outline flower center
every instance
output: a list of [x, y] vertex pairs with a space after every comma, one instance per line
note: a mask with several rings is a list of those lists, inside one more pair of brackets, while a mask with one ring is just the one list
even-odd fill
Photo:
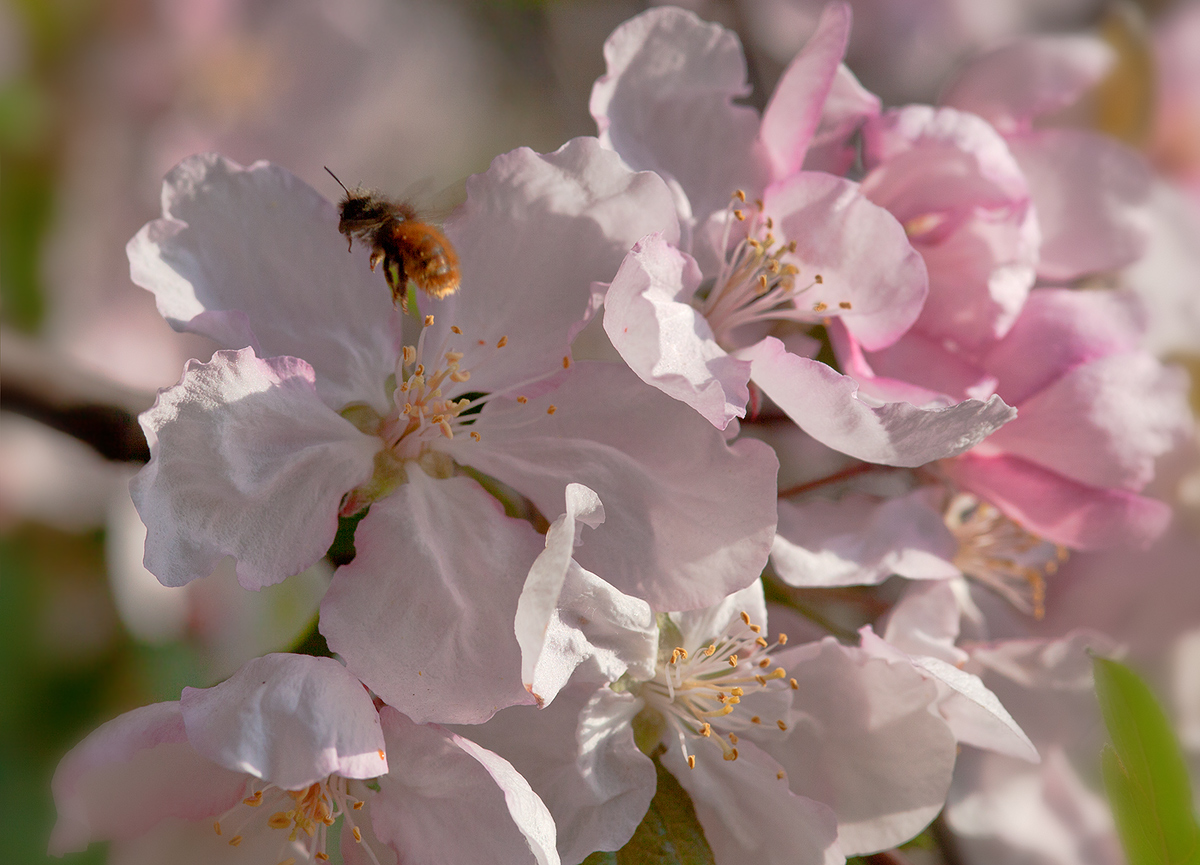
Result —
[[953, 563], [960, 571], [990, 587], [1020, 610], [1040, 620], [1044, 616], [1046, 577], [1053, 575], [1068, 555], [1067, 548], [1049, 542], [1029, 532], [1002, 514], [997, 508], [968, 494], [958, 494], [952, 498], [944, 513], [944, 521], [960, 544]]
[[[733, 195], [724, 220], [725, 226], [720, 248], [725, 250], [725, 258], [706, 295], [696, 300], [695, 305], [708, 322], [718, 343], [729, 348], [732, 331], [745, 325], [768, 320], [784, 320], [812, 324], [831, 307], [831, 303], [819, 299], [804, 307], [798, 306], [798, 297], [825, 283], [821, 274], [815, 274], [807, 285], [797, 287], [798, 266], [782, 259], [796, 252], [796, 243], [775, 238], [773, 220], [763, 212], [763, 201], [758, 201], [748, 215], [742, 206], [747, 199], [741, 189]], [[744, 225], [744, 237], [731, 245], [731, 235], [735, 224]], [[835, 304], [841, 310], [852, 309], [849, 300]]]
[[[771, 652], [787, 643], [787, 635], [781, 633], [773, 644], [761, 635], [762, 628], [752, 622], [745, 611], [717, 639], [690, 654], [685, 648], [677, 647], [661, 659], [654, 679], [642, 683], [634, 689], [652, 712], [656, 712], [678, 740], [690, 767], [696, 764], [688, 744], [702, 741], [715, 742], [721, 749], [725, 760], [737, 760], [737, 731], [764, 727], [762, 715], [770, 709], [783, 716], [790, 704], [789, 690], [798, 688], [795, 678], [785, 681], [786, 673], [782, 667], [773, 667]], [[780, 716], [772, 722], [782, 731], [787, 731], [787, 722]]]
[[352, 788], [362, 795], [370, 791], [365, 783], [336, 776], [331, 776], [300, 790], [286, 790], [269, 783], [255, 790], [256, 778], [249, 782], [243, 800], [213, 822], [213, 829], [218, 836], [228, 837], [228, 845], [238, 847], [249, 833], [281, 832], [279, 851], [269, 865], [294, 865], [298, 862], [330, 862], [328, 852], [328, 831], [340, 818], [343, 822], [343, 832], [349, 831], [374, 865], [380, 865], [380, 860], [369, 844], [363, 843], [363, 834], [353, 815], [364, 807], [365, 799], [351, 792]]
[[[373, 407], [358, 402], [345, 407], [340, 413], [366, 434], [381, 438], [385, 446], [376, 456], [372, 480], [347, 495], [340, 509], [341, 517], [356, 514], [372, 502], [386, 496], [407, 480], [406, 463], [415, 461], [432, 477], [450, 477], [455, 471], [451, 457], [437, 450], [437, 443], [466, 432], [473, 441], [481, 441], [481, 433], [471, 428], [484, 404], [498, 396], [515, 394], [520, 405], [528, 401], [519, 391], [560, 372], [559, 368], [489, 393], [465, 393], [473, 370], [496, 361], [509, 339], [503, 335], [493, 346], [481, 339], [472, 344], [460, 328], [452, 326], [435, 349], [426, 341], [435, 317], [426, 314], [416, 345], [404, 345], [394, 378], [398, 383], [392, 392], [393, 408], [387, 415], [380, 415]], [[571, 367], [570, 356], [562, 357], [562, 369]], [[471, 358], [470, 366], [463, 366], [468, 351]], [[557, 410], [552, 404], [547, 410], [552, 414]]]

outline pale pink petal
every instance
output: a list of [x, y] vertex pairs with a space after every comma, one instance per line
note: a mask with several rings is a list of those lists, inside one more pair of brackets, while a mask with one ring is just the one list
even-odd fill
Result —
[[883, 639], [907, 654], [935, 657], [959, 667], [968, 660], [968, 653], [956, 646], [960, 630], [961, 609], [954, 586], [949, 580], [910, 582], [899, 600], [888, 613]]
[[1147, 353], [1136, 352], [1110, 355], [1073, 368], [1044, 389], [1020, 404], [1018, 418], [994, 434], [986, 446], [1016, 455], [1086, 485], [1140, 491], [1154, 476], [1154, 460], [1176, 446], [1193, 424], [1187, 402], [1188, 380], [1182, 369], [1165, 367]]
[[619, 26], [604, 44], [607, 71], [593, 86], [589, 109], [597, 122], [601, 143], [617, 151], [632, 168], [653, 171], [682, 188], [696, 222], [727, 205], [735, 188], [757, 193], [766, 181], [765, 156], [756, 152], [760, 120], [755, 110], [732, 101], [750, 94], [746, 64], [737, 35], [721, 26], [704, 22], [693, 13], [669, 6], [646, 11]]
[[890, 111], [864, 127], [865, 159], [873, 169], [863, 181], [864, 194], [891, 212], [907, 227], [913, 244], [922, 254], [929, 272], [930, 292], [917, 325], [923, 332], [965, 348], [975, 347], [1004, 334], [1012, 324], [1033, 282], [1041, 237], [1027, 182], [1003, 138], [981, 118], [951, 109], [916, 105]]
[[739, 441], [730, 446], [719, 431], [689, 408], [641, 382], [621, 365], [591, 362], [574, 365], [557, 389], [521, 404], [513, 400], [492, 400], [473, 427], [481, 436], [479, 443], [459, 436], [444, 446], [458, 461], [498, 478], [530, 498], [543, 514], [563, 514], [565, 486], [576, 481], [596, 491], [605, 506], [606, 520], [575, 552], [576, 560], [624, 593], [647, 600], [657, 610], [691, 609], [709, 605], [753, 581], [765, 563], [775, 524], [775, 479], [778, 463], [771, 449], [757, 441]]
[[[853, 361], [853, 352], [848, 353], [839, 343], [839, 329], [831, 328], [829, 332], [842, 369], [857, 379], [862, 387], [880, 399], [884, 393], [881, 383], [893, 387], [893, 383], [907, 384], [918, 397], [922, 392], [943, 395], [948, 402], [970, 398], [986, 399], [997, 391], [998, 379], [959, 353], [948, 350], [942, 342], [914, 329], [892, 345], [878, 351], [863, 355], [862, 363], [868, 366], [875, 378], [861, 375]], [[918, 404], [933, 404], [927, 395], [923, 403], [910, 400]]]
[[[467, 203], [446, 223], [445, 230], [460, 256], [462, 290], [440, 301], [421, 300], [422, 312], [434, 314], [434, 323], [425, 336], [426, 345], [438, 346], [454, 326], [464, 333], [454, 346], [463, 353], [462, 368], [471, 370], [471, 379], [457, 391], [493, 391], [554, 370], [568, 353], [574, 327], [590, 314], [593, 282], [612, 280], [630, 246], [648, 233], [661, 231], [670, 243], [679, 240], [674, 200], [665, 183], [651, 172], [633, 173], [619, 157], [590, 138], [575, 138], [548, 155], [521, 148], [496, 157], [488, 171], [467, 180]], [[505, 336], [507, 344], [499, 353], [494, 346]]]
[[1009, 140], [1010, 147], [1028, 180], [1043, 235], [1038, 273], [1044, 279], [1062, 281], [1098, 271], [1110, 270], [1132, 263], [1146, 251], [1150, 224], [1148, 207], [1153, 177], [1143, 157], [1112, 139], [1086, 130], [1051, 129], [1033, 132]]
[[839, 317], [853, 336], [870, 351], [892, 343], [917, 320], [928, 291], [926, 269], [919, 253], [911, 247], [902, 225], [883, 208], [867, 199], [854, 182], [818, 172], [801, 172], [770, 187], [764, 195], [766, 211], [775, 221], [780, 243], [796, 243], [795, 253], [784, 257], [799, 266], [798, 288], [821, 276], [821, 281], [796, 298], [796, 305], [817, 323], [827, 317]]
[[969, 454], [943, 465], [944, 472], [959, 485], [993, 504], [1023, 527], [1049, 541], [1080, 550], [1102, 549], [1119, 546], [1147, 546], [1165, 530], [1171, 519], [1171, 508], [1162, 502], [1122, 490], [1091, 487], [1072, 480], [1015, 456], [982, 456]]
[[717, 865], [735, 865], [752, 862], [768, 865], [839, 865], [845, 861], [838, 843], [838, 823], [834, 812], [826, 805], [790, 791], [783, 766], [752, 742], [744, 739], [737, 744], [738, 759], [727, 762], [716, 747], [697, 748], [695, 767], [690, 769], [678, 747], [671, 747], [662, 757], [662, 761], [689, 794]]
[[459, 730], [508, 759], [528, 781], [550, 809], [557, 827], [559, 853], [565, 865], [577, 865], [594, 851], [615, 851], [629, 841], [649, 806], [655, 791], [655, 772], [652, 762], [636, 748], [631, 721], [643, 707], [642, 701], [627, 693], [573, 683], [563, 690], [556, 701], [544, 709], [513, 707], [500, 712], [484, 725]]
[[1120, 849], [1107, 802], [1080, 779], [1060, 745], [1047, 749], [1045, 761], [1037, 767], [995, 754], [964, 753], [944, 816], [969, 860], [997, 865], [1121, 865], [1127, 861]]
[[[269, 815], [260, 810], [258, 825], [249, 827], [235, 849], [230, 846], [231, 834], [218, 835], [214, 832], [212, 819], [192, 822], [169, 818], [135, 838], [113, 842], [104, 861], [109, 865], [212, 865], [262, 865], [266, 862], [277, 863], [281, 857], [281, 833], [267, 828], [266, 821]], [[374, 862], [347, 859], [344, 865], [374, 865]], [[380, 865], [396, 865], [393, 857], [381, 859]], [[387, 854], [391, 852], [379, 845], [375, 848]], [[284, 851], [297, 852], [290, 845]]]
[[588, 664], [586, 679], [607, 684], [618, 679], [633, 665], [635, 678], [653, 678], [658, 646], [658, 633], [654, 613], [644, 601], [622, 594], [599, 577], [579, 567], [571, 556], [583, 525], [597, 526], [604, 520], [603, 507], [594, 492], [581, 484], [569, 484], [566, 491], [566, 513], [558, 518], [546, 534], [546, 547], [531, 567], [518, 602], [515, 619], [515, 631], [522, 653], [522, 682], [541, 707], [551, 701], [580, 665]]
[[1027, 130], [1033, 118], [1069, 107], [1108, 73], [1116, 59], [1115, 51], [1100, 38], [1084, 35], [1027, 36], [973, 59], [956, 77], [942, 95], [940, 102], [981, 116], [1006, 133]]
[[745, 416], [748, 399], [749, 364], [731, 357], [716, 341], [707, 320], [689, 303], [703, 278], [693, 258], [669, 245], [661, 235], [650, 235], [632, 247], [605, 296], [604, 328], [612, 343], [632, 370], [645, 382], [690, 405], [719, 429], [725, 429], [734, 418]]
[[222, 556], [236, 557], [238, 581], [247, 588], [260, 589], [306, 569], [324, 554], [336, 535], [339, 505], [344, 494], [370, 478], [380, 442], [363, 434], [320, 401], [310, 365], [291, 357], [258, 358], [248, 349], [217, 352], [209, 363], [190, 360], [178, 385], [161, 392], [154, 406], [139, 417], [151, 448], [151, 461], [131, 482], [131, 496], [148, 530], [144, 565], [166, 586], [180, 586], [211, 573]]
[[936, 657], [909, 655], [881, 639], [868, 626], [860, 630], [862, 648], [870, 655], [901, 664], [909, 664], [937, 685], [939, 694], [937, 708], [959, 742], [1035, 763], [1040, 761], [1037, 749], [992, 692], [986, 688], [980, 678]]
[[534, 701], [521, 685], [521, 657], [513, 626], [521, 585], [543, 544], [530, 523], [505, 516], [502, 505], [469, 477], [433, 480], [414, 465], [408, 471], [408, 480], [394, 494], [374, 504], [355, 532], [356, 559], [338, 570], [320, 608], [320, 628], [331, 648], [383, 700], [419, 722], [480, 723], [504, 706]]
[[762, 581], [756, 580], [742, 590], [733, 593], [715, 605], [697, 610], [670, 613], [669, 617], [678, 629], [682, 640], [680, 645], [692, 656], [718, 638], [744, 612], [752, 622], [765, 630], [767, 626], [767, 611]]
[[883, 500], [850, 493], [836, 501], [820, 499], [797, 503], [779, 502], [779, 524], [770, 559], [779, 578], [790, 585], [808, 587], [879, 584], [895, 573], [913, 579], [948, 579], [960, 574], [952, 563], [958, 544], [944, 524], [940, 510], [932, 506], [928, 490], [919, 490], [905, 496]]
[[780, 180], [800, 171], [810, 144], [821, 120], [824, 106], [832, 88], [848, 43], [851, 21], [851, 10], [847, 3], [828, 4], [822, 12], [816, 30], [780, 77], [774, 93], [763, 114], [760, 135], [770, 161], [773, 180]]
[[162, 194], [163, 218], [147, 224], [127, 245], [133, 281], [156, 295], [159, 311], [175, 329], [202, 334], [233, 350], [251, 346], [263, 356], [286, 355], [306, 358], [317, 371], [317, 390], [334, 410], [356, 400], [386, 409], [385, 379], [393, 372], [398, 353], [393, 331], [391, 296], [381, 274], [369, 271], [365, 247], [348, 254], [334, 205], [286, 170], [262, 161], [245, 168], [213, 153], [188, 158], [165, 177]]
[[987, 353], [982, 362], [984, 368], [999, 380], [997, 391], [1008, 403], [1018, 406], [1074, 367], [1114, 354], [1134, 351], [1139, 347], [1142, 335], [1141, 312], [1133, 298], [1126, 293], [1044, 288], [1031, 292], [1019, 318], [1009, 333]]
[[828, 446], [866, 461], [891, 465], [916, 466], [964, 452], [1014, 417], [1016, 412], [995, 395], [986, 402], [970, 399], [946, 408], [918, 408], [908, 403], [869, 404], [857, 396], [859, 387], [854, 380], [817, 361], [788, 354], [779, 340], [769, 337], [756, 345], [737, 351], [736, 356], [752, 362], [752, 380], [809, 435]]
[[229, 771], [200, 756], [188, 743], [178, 701], [143, 706], [102, 725], [64, 757], [57, 769], [51, 786], [59, 816], [50, 838], [50, 853], [57, 856], [84, 849], [91, 840], [135, 838], [168, 817], [197, 820], [221, 813], [240, 800], [247, 780], [246, 774]]
[[180, 703], [189, 742], [202, 755], [226, 768], [258, 777], [285, 789], [300, 790], [333, 774], [349, 778], [374, 778], [389, 771], [378, 716], [369, 694], [359, 680], [334, 659], [290, 654], [272, 654], [250, 661], [226, 681], [209, 689], [184, 688]]
[[794, 693], [792, 721], [786, 738], [762, 747], [784, 766], [791, 791], [829, 805], [838, 817], [840, 846], [846, 855], [866, 854], [893, 847], [916, 835], [940, 811], [950, 783], [956, 748], [955, 738], [944, 721], [929, 710], [936, 700], [936, 687], [908, 665], [890, 664], [828, 638], [824, 641], [790, 649], [775, 657], [800, 686]]
[[865, 89], [845, 64], [839, 64], [818, 125], [808, 149], [803, 166], [806, 170], [827, 172], [837, 175], [844, 175], [850, 170], [858, 156], [858, 149], [853, 137], [863, 124], [880, 113], [881, 105], [879, 97]]
[[377, 837], [400, 854], [402, 861], [449, 863], [488, 861], [558, 865], [554, 823], [545, 805], [521, 775], [504, 758], [436, 725], [418, 725], [387, 705], [380, 714], [389, 752], [400, 769], [378, 779], [378, 793], [371, 798], [371, 821]]
[[[970, 651], [973, 664], [992, 675], [989, 680], [994, 682], [1002, 677], [1027, 690], [1066, 691], [1089, 694], [1094, 690], [1093, 655], [1111, 657], [1123, 648], [1114, 639], [1099, 632], [1085, 628], [1073, 628], [1057, 638], [1012, 639], [972, 645]], [[1122, 608], [1122, 613], [1128, 610], [1128, 601]], [[1128, 573], [1125, 569], [1123, 576], [1128, 583]], [[1026, 700], [1037, 700], [1035, 694]], [[1087, 718], [1093, 709], [1089, 705]]]

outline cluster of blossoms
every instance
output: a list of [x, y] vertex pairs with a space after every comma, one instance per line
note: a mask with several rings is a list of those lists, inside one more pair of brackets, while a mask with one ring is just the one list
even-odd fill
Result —
[[[126, 714], [100, 728], [65, 758], [55, 779], [55, 853], [111, 838], [114, 862], [326, 862], [337, 837], [345, 862], [577, 862], [630, 841], [666, 772], [687, 792], [717, 862], [832, 863], [894, 847], [917, 835], [946, 805], [962, 744], [1037, 765], [1040, 752], [979, 674], [1049, 665], [1055, 642], [961, 643], [965, 626], [988, 638], [990, 597], [1038, 620], [1046, 614], [1046, 583], [1071, 552], [1150, 543], [1167, 528], [1170, 507], [1143, 494], [1158, 459], [1190, 430], [1185, 377], [1144, 350], [1136, 304], [1128, 295], [1082, 284], [1138, 260], [1146, 240], [1141, 214], [1152, 178], [1138, 156], [1094, 132], [1034, 128], [1035, 117], [1074, 102], [1112, 62], [1100, 44], [1078, 38], [1017, 43], [965, 68], [940, 105], [885, 109], [842, 64], [851, 27], [848, 7], [832, 4], [760, 113], [735, 101], [747, 94], [745, 61], [735, 35], [679, 9], [655, 8], [620, 26], [604, 46], [608, 68], [591, 95], [600, 137], [575, 139], [549, 155], [516, 149], [467, 182], [467, 200], [444, 227], [461, 260], [461, 290], [402, 315], [360, 247], [347, 254], [334, 205], [280, 167], [197, 155], [166, 177], [162, 214], [128, 244], [133, 275], [172, 326], [221, 344], [208, 362], [194, 361], [141, 419], [153, 457], [131, 486], [147, 534], [145, 564], [166, 586], [185, 586], [231, 556], [246, 590], [274, 585], [322, 560], [340, 530], [353, 527], [354, 559], [337, 570], [320, 606], [319, 629], [336, 659], [280, 654], [251, 661], [224, 683]], [[911, 580], [888, 614], [850, 640], [769, 631], [763, 571], [775, 586], [822, 588]]]

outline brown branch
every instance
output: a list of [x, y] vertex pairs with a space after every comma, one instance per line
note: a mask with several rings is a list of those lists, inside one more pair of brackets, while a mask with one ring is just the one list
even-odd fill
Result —
[[129, 389], [81, 370], [37, 342], [6, 328], [0, 336], [2, 379], [0, 394], [0, 409], [23, 415], [84, 442], [109, 460], [144, 463], [149, 460], [149, 449], [137, 419], [137, 413], [153, 404], [153, 395]]
[[882, 471], [893, 470], [898, 467], [869, 463], [859, 463], [823, 478], [798, 484], [778, 492], [778, 498], [786, 498], [806, 492], [819, 487], [849, 479], [859, 475], [878, 470]]

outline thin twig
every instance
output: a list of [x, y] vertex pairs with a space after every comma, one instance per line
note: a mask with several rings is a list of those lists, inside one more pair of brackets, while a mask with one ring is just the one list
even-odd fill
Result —
[[778, 498], [786, 498], [806, 492], [829, 484], [839, 482], [863, 474], [878, 470], [893, 470], [898, 467], [869, 463], [858, 463], [826, 477], [798, 484], [778, 492]]

